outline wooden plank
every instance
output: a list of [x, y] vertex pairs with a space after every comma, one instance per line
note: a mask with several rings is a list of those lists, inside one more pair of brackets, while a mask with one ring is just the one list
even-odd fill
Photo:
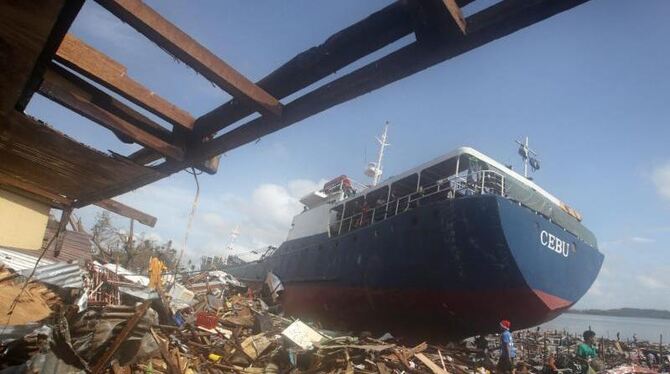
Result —
[[136, 311], [116, 337], [110, 347], [109, 347], [92, 367], [91, 372], [94, 374], [100, 374], [106, 371], [112, 358], [121, 345], [129, 336], [132, 331], [136, 326], [149, 308], [151, 301], [145, 301], [138, 307]]
[[190, 114], [164, 99], [128, 76], [126, 67], [111, 58], [80, 40], [71, 34], [67, 34], [60, 45], [55, 58], [58, 62], [122, 96], [130, 101], [174, 125], [180, 126], [185, 129], [193, 128], [194, 119]]
[[[252, 120], [214, 139], [195, 148], [189, 156], [189, 160], [201, 160], [234, 149], [320, 112], [423, 70], [429, 67], [479, 47], [535, 23], [588, 1], [589, 0], [567, 0], [559, 2], [548, 0], [505, 0], [467, 18], [469, 28], [467, 37], [460, 37], [453, 41], [427, 47], [417, 42], [413, 43], [332, 82], [322, 86], [286, 105], [282, 118], [276, 119], [263, 117]], [[176, 166], [168, 164], [156, 169], [167, 173]]]
[[421, 353], [416, 353], [415, 356], [435, 374], [449, 374], [448, 372], [440, 367], [423, 354]]
[[[412, 14], [415, 2], [394, 2], [360, 21], [330, 36], [321, 44], [302, 52], [256, 83], [277, 98], [284, 98], [340, 70], [349, 64], [413, 32]], [[208, 135], [226, 127], [253, 113], [253, 111], [238, 100], [233, 99], [197, 119], [194, 128], [198, 135]], [[462, 5], [473, 0], [461, 1]]]
[[103, 191], [94, 196], [97, 200], [129, 191], [178, 171], [194, 163], [235, 148], [297, 122], [303, 119], [368, 92], [481, 46], [588, 1], [589, 0], [566, 0], [559, 2], [548, 0], [505, 0], [467, 18], [468, 35], [451, 42], [429, 48], [425, 48], [417, 43], [413, 43], [394, 52], [385, 57], [304, 95], [285, 106], [282, 118], [276, 119], [264, 117], [250, 121], [208, 142], [191, 149], [185, 162], [167, 161], [153, 169], [160, 174], [147, 176], [125, 185]]
[[[150, 148], [163, 155], [179, 160], [183, 159], [183, 150], [153, 134], [154, 131], [159, 131], [160, 126], [156, 124], [148, 125], [151, 121], [121, 104], [93, 86], [56, 65], [52, 65], [46, 73], [39, 91], [42, 95], [115, 132], [120, 133], [138, 143]], [[121, 117], [119, 111], [129, 115]], [[146, 126], [150, 126], [151, 130], [147, 130]], [[118, 110], [111, 110], [110, 106]]]
[[[139, 164], [144, 165], [160, 160], [163, 156], [156, 152], [148, 148], [143, 148], [127, 156], [128, 159]], [[208, 174], [213, 175], [217, 173], [220, 160], [220, 154], [210, 159], [200, 162], [195, 163], [195, 168]]]
[[110, 199], [106, 199], [97, 202], [94, 204], [102, 208], [115, 213], [139, 222], [150, 227], [154, 227], [157, 221], [157, 218], [146, 213], [140, 211], [117, 201]]
[[251, 105], [262, 113], [277, 116], [281, 115], [282, 105], [273, 97], [264, 90], [249, 80], [154, 10], [139, 0], [95, 0], [112, 13], [161, 47], [233, 96]]
[[69, 199], [56, 193], [51, 192], [44, 189], [40, 187], [30, 183], [8, 175], [4, 173], [0, 172], [0, 185], [11, 186], [45, 198], [51, 201], [53, 206], [55, 202], [60, 205], [69, 205], [73, 202]]
[[54, 257], [58, 257], [60, 254], [63, 247], [66, 231], [66, 227], [71, 215], [73, 208], [70, 206], [63, 208], [56, 233], [56, 236], [54, 248]]
[[0, 1], [0, 73], [0, 114], [5, 114], [18, 107], [22, 109], [21, 103], [26, 100], [26, 90], [39, 68], [40, 62], [45, 60], [46, 56], [56, 48], [57, 44], [51, 50], [50, 46], [56, 42], [58, 31], [67, 28], [81, 5], [81, 1], [49, 0], [39, 1]]
[[463, 34], [466, 34], [466, 29], [467, 25], [463, 15], [460, 7], [455, 0], [442, 0], [443, 4], [451, 15], [455, 23], [456, 23]]

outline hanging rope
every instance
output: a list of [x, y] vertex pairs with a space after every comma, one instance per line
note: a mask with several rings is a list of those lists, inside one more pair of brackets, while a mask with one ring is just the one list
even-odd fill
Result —
[[174, 268], [174, 277], [170, 289], [173, 287], [176, 282], [179, 266], [185, 250], [187, 246], [188, 238], [192, 225], [193, 218], [194, 218], [197, 206], [199, 201], [200, 189], [198, 178], [199, 173], [194, 169], [196, 168], [191, 167], [191, 171], [186, 170], [186, 172], [193, 175], [195, 181], [196, 187], [196, 193], [192, 204], [191, 211], [188, 218], [186, 230], [184, 236], [184, 240], [183, 245]]

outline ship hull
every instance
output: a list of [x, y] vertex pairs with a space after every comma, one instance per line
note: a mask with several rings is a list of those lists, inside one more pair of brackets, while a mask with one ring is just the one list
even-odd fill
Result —
[[602, 265], [603, 257], [599, 251], [540, 215], [507, 199], [497, 196], [479, 195], [438, 202], [416, 208], [385, 220], [335, 237], [329, 237], [326, 233], [284, 242], [274, 255], [262, 261], [226, 269], [245, 282], [259, 283], [270, 270], [281, 279], [285, 288], [282, 304], [287, 313], [306, 319], [317, 320], [331, 328], [386, 332], [412, 337], [455, 338], [496, 331], [500, 319], [511, 320], [515, 329], [528, 328], [552, 319], [578, 301], [592, 285]]

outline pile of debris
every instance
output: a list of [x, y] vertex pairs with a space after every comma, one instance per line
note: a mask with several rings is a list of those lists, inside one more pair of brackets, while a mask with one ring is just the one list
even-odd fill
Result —
[[[498, 338], [494, 336], [480, 337], [446, 345], [415, 344], [408, 347], [389, 334], [376, 338], [365, 332], [357, 335], [324, 330], [299, 320], [282, 316], [267, 289], [262, 298], [225, 272], [216, 271], [187, 274], [176, 280], [174, 276], [150, 277], [135, 274], [116, 265], [91, 262], [84, 266], [56, 264], [37, 268], [25, 292], [18, 298], [13, 313], [36, 302], [45, 304], [50, 315], [37, 314], [29, 321], [13, 317], [0, 333], [2, 344], [0, 367], [5, 372], [68, 373], [72, 372], [113, 373], [340, 373], [493, 373], [499, 355]], [[579, 339], [566, 333], [531, 331], [515, 332], [518, 354], [517, 371], [521, 373], [581, 373], [581, 367], [573, 358]], [[617, 368], [612, 373], [640, 373], [667, 370], [666, 348], [643, 343], [628, 344], [601, 339], [600, 350], [605, 369]], [[4, 271], [0, 275], [3, 290], [20, 289], [23, 274]], [[657, 361], [653, 362], [648, 353], [654, 354]]]

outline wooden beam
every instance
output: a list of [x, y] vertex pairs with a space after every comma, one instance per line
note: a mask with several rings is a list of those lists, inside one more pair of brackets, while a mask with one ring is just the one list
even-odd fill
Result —
[[[467, 38], [460, 36], [454, 40], [437, 45], [424, 46], [417, 41], [332, 82], [322, 86], [286, 105], [282, 118], [276, 119], [261, 117], [248, 122], [216, 138], [193, 149], [187, 157], [191, 162], [205, 159], [241, 146], [325, 110], [423, 70], [429, 67], [479, 47], [564, 11], [584, 3], [589, 0], [566, 0], [559, 2], [548, 0], [504, 0], [466, 19], [469, 26]], [[168, 173], [178, 165], [167, 163], [156, 169]]]
[[73, 202], [66, 197], [46, 190], [38, 186], [0, 172], [0, 185], [4, 185], [13, 187], [39, 196], [45, 198], [49, 200], [53, 203], [57, 203], [59, 205], [69, 205]]
[[66, 227], [69, 222], [71, 214], [73, 209], [71, 206], [68, 206], [63, 208], [61, 216], [58, 227], [56, 231], [56, 236], [54, 250], [54, 258], [59, 256], [63, 246], [66, 233]]
[[588, 1], [589, 0], [565, 0], [558, 2], [551, 0], [504, 0], [488, 8], [467, 18], [468, 35], [457, 40], [428, 48], [424, 48], [420, 43], [413, 43], [394, 52], [383, 58], [319, 88], [301, 97], [286, 105], [281, 119], [262, 118], [253, 120], [208, 142], [189, 150], [186, 161], [182, 162], [167, 161], [153, 169], [159, 174], [146, 176], [126, 185], [102, 191], [96, 195], [97, 200], [124, 193], [178, 171], [194, 163], [240, 146], [334, 106], [451, 58], [462, 54]]
[[460, 7], [455, 0], [441, 0], [448, 11], [451, 15], [454, 21], [457, 25], [463, 34], [467, 34], [466, 33], [467, 24], [461, 11]]
[[[302, 52], [256, 83], [277, 98], [284, 98], [340, 70], [351, 63], [413, 32], [412, 14], [415, 8], [414, 2], [394, 2], [360, 21], [330, 36], [321, 44]], [[252, 110], [236, 99], [232, 99], [197, 119], [193, 130], [200, 136], [212, 134], [236, 122], [253, 113]], [[462, 6], [474, 0], [462, 0], [458, 2]]]
[[44, 64], [49, 62], [63, 35], [74, 19], [82, 4], [82, 0], [52, 0], [48, 1], [0, 1], [0, 115], [16, 109], [22, 111], [37, 86], [34, 82], [39, 82]]
[[249, 80], [173, 24], [140, 0], [95, 0], [101, 5], [152, 41], [214, 83], [233, 96], [244, 101], [264, 114], [280, 116], [282, 111], [282, 106], [280, 102], [261, 88]]
[[46, 73], [39, 92], [46, 97], [111, 130], [120, 133], [136, 142], [152, 149], [161, 154], [174, 159], [180, 160], [184, 157], [182, 149], [156, 136], [156, 132], [160, 132], [161, 127], [148, 119], [133, 111], [82, 79], [53, 64]]
[[172, 124], [189, 130], [193, 127], [194, 119], [190, 114], [164, 99], [128, 76], [126, 67], [99, 51], [80, 40], [71, 34], [67, 34], [56, 53], [55, 60], [82, 75], [122, 96], [132, 102]]
[[92, 367], [91, 372], [94, 374], [101, 374], [105, 372], [112, 358], [120, 347], [122, 343], [126, 341], [132, 331], [140, 321], [149, 308], [151, 301], [149, 300], [143, 302], [137, 309], [135, 313], [126, 323], [126, 324], [116, 337], [111, 345], [103, 354]]
[[[152, 150], [148, 148], [143, 148], [138, 150], [127, 156], [128, 159], [139, 164], [144, 165], [160, 160], [163, 156]], [[220, 155], [218, 155], [202, 162], [197, 162], [194, 167], [199, 170], [208, 174], [213, 175], [217, 173], [220, 160]]]
[[107, 210], [139, 222], [150, 227], [154, 227], [157, 221], [157, 218], [126, 205], [114, 200], [110, 199], [105, 199], [95, 203], [97, 206]]

